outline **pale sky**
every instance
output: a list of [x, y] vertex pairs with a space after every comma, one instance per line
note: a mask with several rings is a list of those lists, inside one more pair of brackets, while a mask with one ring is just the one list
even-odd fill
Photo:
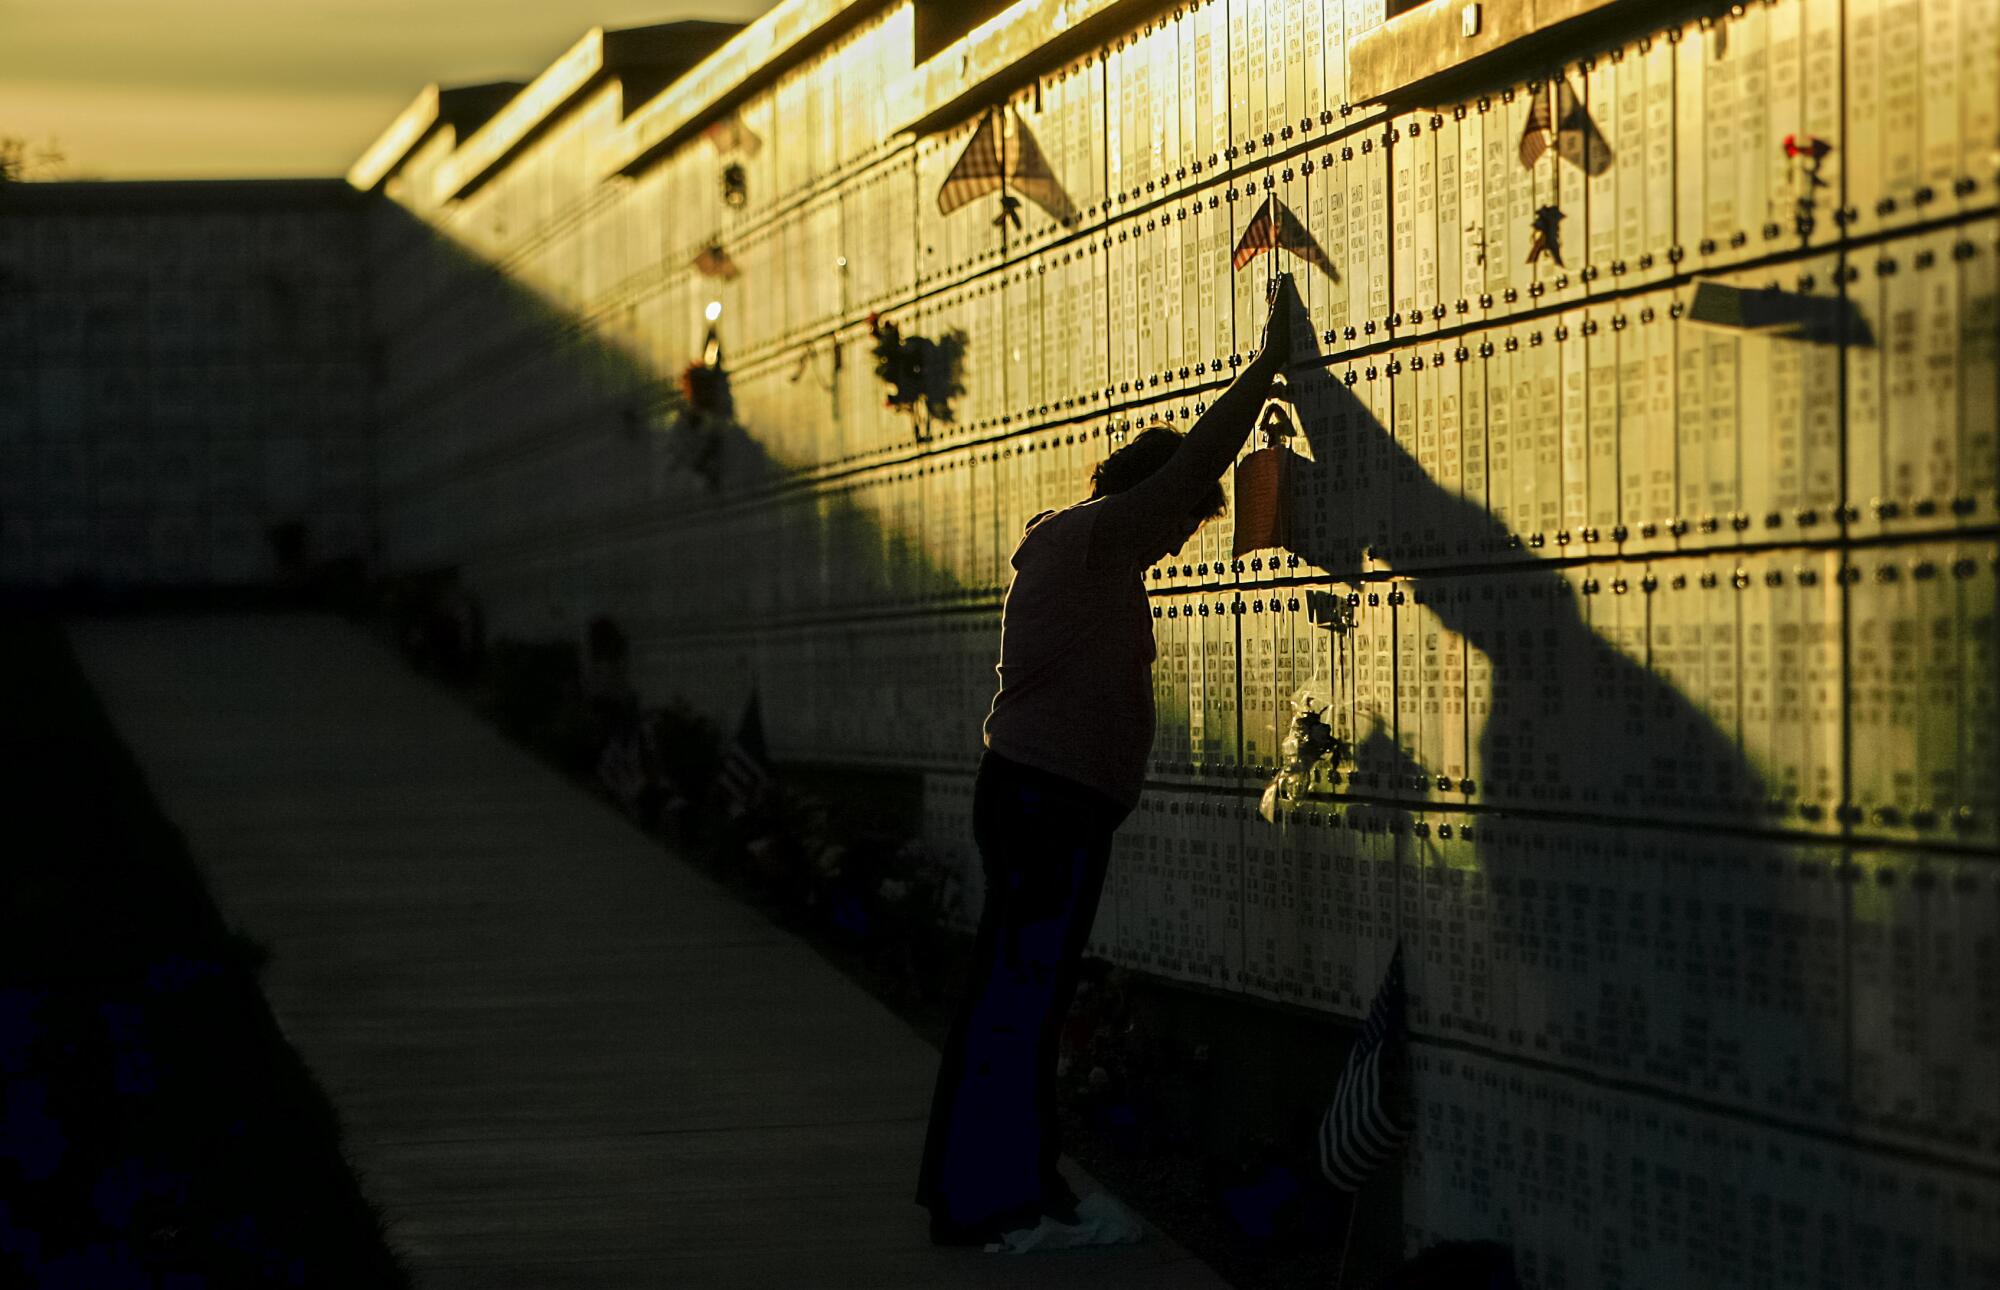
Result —
[[425, 84], [530, 79], [592, 26], [623, 27], [688, 18], [746, 21], [770, 7], [769, 0], [0, 0], [0, 136], [20, 136], [37, 146], [53, 136], [68, 159], [64, 177], [112, 179], [339, 176]]

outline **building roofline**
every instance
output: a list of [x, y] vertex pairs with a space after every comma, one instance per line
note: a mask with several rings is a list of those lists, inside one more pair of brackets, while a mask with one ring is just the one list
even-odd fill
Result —
[[347, 172], [347, 181], [358, 190], [374, 191], [412, 154], [440, 128], [451, 128], [458, 138], [469, 136], [526, 87], [523, 81], [503, 81], [448, 87], [434, 83], [424, 88]]
[[691, 70], [638, 109], [629, 109], [626, 121], [610, 145], [604, 172], [632, 174], [646, 167], [819, 44], [872, 13], [891, 6], [884, 0], [785, 0], [743, 28]]
[[1018, 0], [918, 65], [897, 84], [884, 90], [895, 111], [891, 130], [922, 135], [950, 129], [987, 105], [1034, 81], [1043, 72], [1081, 54], [1128, 27], [1167, 8], [1167, 0]]
[[346, 174], [347, 182], [356, 189], [366, 192], [375, 190], [402, 161], [438, 123], [440, 85], [433, 83], [421, 90], [353, 164]]
[[441, 201], [467, 195], [591, 88], [612, 77], [649, 93], [680, 78], [742, 29], [736, 24], [692, 20], [644, 27], [609, 30], [593, 27], [572, 47], [507, 101], [482, 125], [462, 138], [460, 145], [439, 167], [434, 197]]
[[439, 165], [434, 198], [440, 201], [470, 193], [601, 78], [615, 77], [621, 85], [623, 122], [608, 144], [604, 174], [633, 173], [647, 166], [820, 45], [874, 13], [894, 6], [899, 0], [784, 0], [747, 25], [692, 21], [610, 31], [595, 27], [527, 84], [505, 83], [513, 92], [473, 120], [453, 122], [447, 101], [456, 91], [433, 84], [420, 93], [351, 166], [346, 180], [363, 192], [377, 189], [437, 130], [455, 126], [454, 150]]

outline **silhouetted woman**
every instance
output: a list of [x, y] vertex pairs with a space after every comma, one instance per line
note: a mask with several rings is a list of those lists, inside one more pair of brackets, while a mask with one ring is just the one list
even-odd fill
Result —
[[1058, 1030], [1074, 994], [1079, 961], [1100, 899], [1113, 832], [1139, 800], [1154, 733], [1152, 620], [1142, 577], [1147, 567], [1179, 549], [1225, 502], [1219, 480], [1245, 443], [1275, 376], [1289, 360], [1295, 292], [1282, 274], [1276, 279], [1261, 349], [1185, 437], [1162, 425], [1148, 428], [1097, 466], [1090, 500], [1034, 516], [1011, 559], [1015, 572], [1004, 602], [998, 690], [985, 725], [985, 750], [974, 787], [973, 826], [984, 869], [986, 894], [969, 987], [947, 1041], [935, 1090], [917, 1197], [931, 1212], [932, 1240], [949, 1244], [983, 1244], [1049, 1217], [1074, 1224], [1076, 1199], [1060, 1176], [1055, 1087]]

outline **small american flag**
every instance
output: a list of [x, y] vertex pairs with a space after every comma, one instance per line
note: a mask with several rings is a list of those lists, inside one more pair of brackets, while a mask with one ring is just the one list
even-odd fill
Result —
[[947, 215], [983, 195], [999, 190], [1004, 175], [996, 113], [989, 112], [984, 115], [962, 154], [949, 173], [938, 194], [938, 206], [941, 214]]
[[1519, 146], [1520, 161], [1524, 168], [1531, 169], [1536, 166], [1548, 149], [1554, 124], [1554, 117], [1548, 93], [1537, 92], [1533, 97]]
[[1613, 151], [1565, 76], [1554, 79], [1547, 91], [1534, 96], [1520, 142], [1520, 157], [1523, 167], [1532, 169], [1546, 153], [1552, 141], [1559, 156], [1594, 177], [1602, 175], [1613, 163]]
[[731, 113], [713, 122], [701, 132], [711, 143], [720, 155], [739, 153], [745, 156], [754, 156], [761, 149], [762, 139], [746, 126], [738, 114]]
[[692, 261], [694, 267], [705, 277], [733, 280], [740, 272], [736, 264], [719, 243], [710, 243], [702, 248]]
[[1366, 1020], [1350, 1054], [1318, 1133], [1320, 1171], [1331, 1184], [1347, 1192], [1357, 1191], [1406, 1140], [1409, 1126], [1391, 1109], [1390, 1084], [1384, 1077], [1385, 1059], [1393, 1067], [1407, 1038], [1406, 998], [1400, 944], [1398, 942]]
[[1329, 257], [1293, 212], [1273, 195], [1268, 196], [1247, 225], [1234, 250], [1232, 262], [1234, 269], [1239, 271], [1258, 255], [1282, 249], [1319, 268], [1337, 281], [1339, 276]]
[[1055, 219], [1065, 222], [1074, 215], [1074, 208], [1031, 133], [1011, 108], [987, 111], [938, 193], [939, 213], [947, 215], [979, 197], [1009, 188], [1036, 203]]
[[771, 781], [770, 767], [762, 725], [760, 696], [753, 689], [736, 736], [723, 751], [717, 779], [727, 801], [727, 808], [732, 818], [741, 818], [758, 802], [769, 788]]

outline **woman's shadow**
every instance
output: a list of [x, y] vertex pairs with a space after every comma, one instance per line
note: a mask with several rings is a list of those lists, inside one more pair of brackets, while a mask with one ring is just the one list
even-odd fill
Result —
[[[1438, 484], [1370, 407], [1397, 406], [1329, 367], [1307, 324], [1297, 329], [1290, 386], [1310, 460], [1291, 462], [1292, 551], [1332, 580], [1335, 599], [1377, 597], [1393, 605], [1398, 686], [1438, 683], [1438, 657], [1463, 640], [1463, 668], [1442, 677], [1462, 694], [1466, 766], [1424, 765], [1437, 750], [1393, 726], [1439, 696], [1382, 699], [1374, 727], [1357, 715], [1353, 748], [1333, 774], [1333, 793], [1365, 802], [1356, 815], [1400, 835], [1421, 893], [1400, 902], [1415, 1029], [1502, 1056], [1525, 1056], [1780, 1118], [1832, 1125], [1847, 1111], [1847, 1025], [1839, 852], [1829, 844], [1769, 837], [1791, 806], [1704, 708], [1648, 662], [1666, 643], [1663, 601], [1738, 590], [1700, 581], [1718, 562], [1615, 560], [1567, 570], [1522, 557], [1522, 542], [1482, 502]], [[1461, 573], [1407, 570], [1387, 542], [1391, 517], [1408, 506], [1426, 517], [1428, 552], [1460, 552]], [[1687, 650], [1713, 646], [1676, 620]]]

